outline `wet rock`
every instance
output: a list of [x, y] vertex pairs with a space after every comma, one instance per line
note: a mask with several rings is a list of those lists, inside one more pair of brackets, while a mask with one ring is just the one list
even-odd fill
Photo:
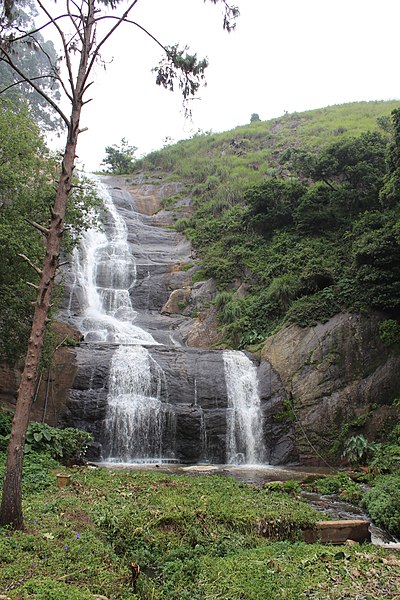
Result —
[[[392, 400], [398, 396], [400, 389], [400, 357], [398, 353], [392, 352], [380, 342], [379, 327], [382, 317], [378, 314], [366, 316], [347, 314], [338, 314], [326, 323], [314, 327], [302, 328], [293, 325], [281, 331], [267, 340], [261, 354], [262, 359], [269, 362], [281, 379], [292, 411], [294, 442], [300, 461], [321, 465], [324, 458], [333, 461], [338, 457], [328, 451], [343, 438], [343, 426], [347, 426], [348, 435], [364, 432], [372, 434], [372, 430], [368, 423], [384, 423], [400, 416], [400, 409], [392, 406]], [[375, 438], [376, 428], [373, 432]]]

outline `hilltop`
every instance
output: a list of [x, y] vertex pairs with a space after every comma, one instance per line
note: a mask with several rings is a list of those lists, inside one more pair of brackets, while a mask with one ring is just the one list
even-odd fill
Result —
[[395, 136], [390, 113], [398, 106], [398, 101], [378, 102], [344, 104], [302, 113], [289, 114], [266, 122], [256, 122], [219, 134], [202, 134], [150, 154], [136, 163], [134, 175], [150, 183], [177, 181], [182, 183], [180, 193], [165, 198], [164, 207], [177, 218], [176, 227], [191, 240], [198, 258], [195, 262], [201, 269], [196, 275], [196, 280], [212, 277], [218, 282], [219, 295], [214, 299], [219, 309], [222, 341], [229, 345], [242, 347], [261, 340], [286, 323], [310, 325], [325, 321], [342, 310], [384, 310], [391, 317], [397, 317], [398, 306], [400, 246], [395, 224], [398, 218], [398, 205], [388, 188], [392, 174], [388, 168], [388, 150]]

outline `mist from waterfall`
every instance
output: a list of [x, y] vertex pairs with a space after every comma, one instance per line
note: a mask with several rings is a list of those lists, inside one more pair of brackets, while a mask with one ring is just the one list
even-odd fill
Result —
[[262, 464], [265, 456], [265, 447], [263, 438], [262, 417], [260, 396], [258, 391], [257, 368], [243, 352], [233, 351], [223, 351], [223, 357], [228, 398], [227, 421], [227, 435], [226, 452], [228, 464]]

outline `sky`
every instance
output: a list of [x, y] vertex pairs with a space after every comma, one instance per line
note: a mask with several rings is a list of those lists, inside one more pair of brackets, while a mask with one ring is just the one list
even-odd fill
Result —
[[201, 89], [196, 100], [191, 101], [192, 121], [185, 119], [179, 91], [172, 93], [156, 85], [152, 69], [162, 57], [161, 48], [134, 25], [124, 25], [109, 41], [102, 54], [102, 64], [96, 65], [89, 97], [94, 98], [83, 110], [81, 126], [89, 129], [80, 136], [78, 148], [79, 163], [88, 171], [99, 169], [107, 146], [120, 144], [122, 137], [137, 148], [137, 157], [163, 147], [167, 139], [174, 142], [190, 137], [198, 131], [226, 131], [250, 122], [251, 113], [257, 113], [262, 120], [268, 120], [284, 114], [361, 100], [384, 100], [400, 98], [399, 45], [400, 1], [394, 0], [231, 0], [241, 10], [236, 30], [229, 34], [222, 29], [222, 5], [202, 0], [139, 0], [130, 17], [143, 26], [165, 45], [185, 44], [201, 58], [208, 57], [209, 66], [206, 72], [207, 87]]

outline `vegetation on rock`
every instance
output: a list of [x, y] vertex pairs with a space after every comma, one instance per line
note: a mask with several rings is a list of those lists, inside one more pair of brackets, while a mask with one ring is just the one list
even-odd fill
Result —
[[[304, 326], [326, 321], [337, 312], [380, 310], [396, 323], [399, 315], [400, 277], [399, 198], [397, 188], [398, 121], [395, 102], [369, 102], [330, 107], [300, 114], [289, 115], [267, 122], [256, 121], [226, 133], [200, 135], [150, 154], [136, 163], [135, 170], [147, 173], [151, 178], [155, 171], [184, 182], [184, 192], [192, 197], [194, 214], [178, 221], [177, 228], [190, 238], [201, 260], [205, 274], [218, 280], [219, 288], [230, 293], [220, 305], [220, 317], [224, 342], [239, 348], [267, 336], [280, 324], [295, 323]], [[235, 292], [238, 281], [246, 283], [246, 294], [239, 298]]]

